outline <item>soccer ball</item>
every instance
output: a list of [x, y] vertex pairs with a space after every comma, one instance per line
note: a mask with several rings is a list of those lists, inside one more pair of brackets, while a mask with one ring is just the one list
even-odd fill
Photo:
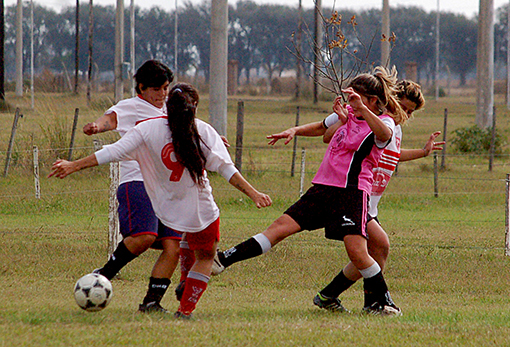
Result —
[[105, 308], [109, 303], [113, 294], [111, 282], [104, 276], [96, 273], [91, 273], [80, 278], [76, 283], [74, 289], [74, 297], [78, 305], [83, 309], [90, 312], [99, 311]]

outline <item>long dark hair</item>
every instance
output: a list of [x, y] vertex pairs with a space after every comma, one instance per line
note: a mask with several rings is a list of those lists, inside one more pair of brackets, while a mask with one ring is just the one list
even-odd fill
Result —
[[168, 123], [172, 134], [172, 140], [177, 160], [188, 169], [193, 181], [203, 188], [204, 182], [204, 174], [206, 159], [200, 145], [201, 139], [196, 126], [195, 119], [196, 108], [199, 101], [198, 91], [191, 85], [186, 83], [178, 83], [170, 90], [167, 102]]

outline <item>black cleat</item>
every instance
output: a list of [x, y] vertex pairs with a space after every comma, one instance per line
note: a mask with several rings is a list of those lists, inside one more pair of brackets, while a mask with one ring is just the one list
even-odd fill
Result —
[[350, 313], [350, 311], [345, 308], [341, 303], [341, 301], [337, 298], [326, 298], [319, 293], [314, 297], [313, 301], [314, 305], [318, 306], [320, 308], [335, 312], [341, 312]]
[[169, 311], [165, 309], [157, 302], [153, 301], [146, 304], [140, 304], [139, 306], [139, 310], [137, 311], [144, 313], [161, 313], [166, 314], [170, 313]]

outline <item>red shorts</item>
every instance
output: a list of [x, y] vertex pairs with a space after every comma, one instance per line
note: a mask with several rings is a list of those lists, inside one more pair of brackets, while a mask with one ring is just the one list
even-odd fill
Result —
[[219, 218], [211, 224], [205, 229], [199, 232], [186, 233], [185, 239], [188, 243], [189, 249], [194, 250], [203, 250], [207, 251], [213, 249], [215, 242], [218, 242], [220, 238], [220, 234], [219, 227], [220, 222]]

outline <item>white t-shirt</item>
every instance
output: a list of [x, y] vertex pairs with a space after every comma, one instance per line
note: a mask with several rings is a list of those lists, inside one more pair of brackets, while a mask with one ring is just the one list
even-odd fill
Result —
[[[151, 200], [156, 215], [164, 225], [181, 232], [198, 232], [203, 230], [219, 217], [219, 209], [214, 201], [210, 184], [204, 171], [204, 181], [205, 187], [201, 188], [193, 182], [188, 170], [177, 161], [173, 150], [172, 135], [165, 116], [144, 121], [128, 132], [116, 143], [106, 146], [95, 154], [99, 164], [115, 161], [134, 159], [139, 163], [146, 190]], [[197, 129], [202, 139], [201, 147], [206, 159], [206, 169], [220, 173], [228, 181], [238, 171], [235, 167], [225, 146], [218, 133], [208, 124], [196, 118]]]
[[[138, 96], [128, 99], [122, 100], [107, 110], [104, 114], [108, 114], [115, 112], [117, 116], [117, 128], [115, 129], [122, 137], [130, 130], [139, 122], [147, 119], [166, 115], [166, 105], [162, 108], [158, 108]], [[124, 161], [120, 163], [120, 184], [133, 181], [144, 181], [138, 163], [135, 161]]]
[[374, 168], [374, 180], [372, 186], [372, 192], [370, 197], [369, 214], [372, 217], [377, 217], [378, 213], [378, 205], [383, 193], [387, 186], [391, 177], [394, 172], [399, 161], [401, 152], [402, 130], [400, 125], [397, 125], [393, 133], [393, 138], [389, 145], [385, 148], [379, 161], [377, 167]]

